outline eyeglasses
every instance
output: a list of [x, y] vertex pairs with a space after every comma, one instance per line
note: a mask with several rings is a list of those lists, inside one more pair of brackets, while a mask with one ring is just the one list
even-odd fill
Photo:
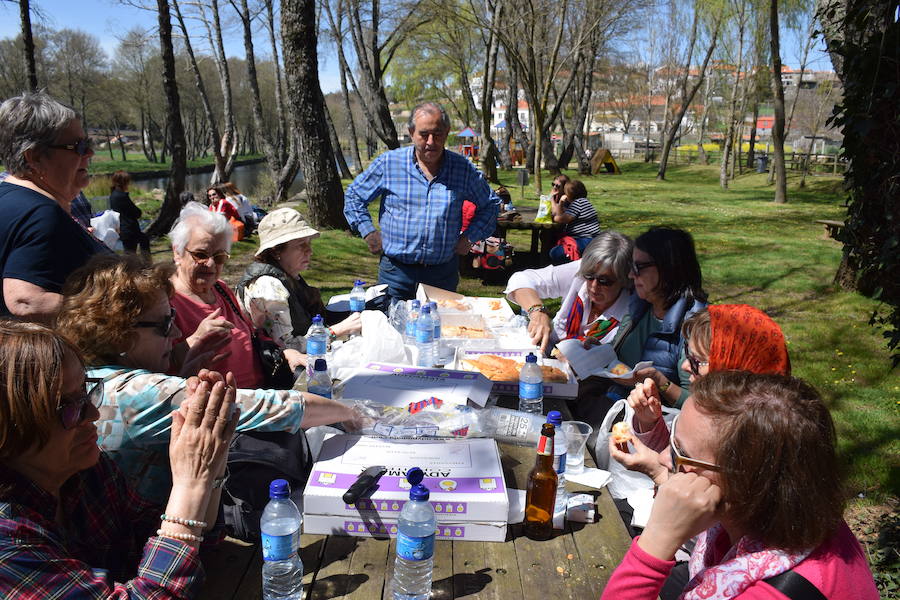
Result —
[[63, 149], [75, 152], [80, 156], [83, 156], [89, 153], [93, 152], [93, 143], [91, 139], [87, 137], [78, 140], [72, 144], [59, 144], [49, 145], [50, 148]]
[[604, 276], [591, 274], [585, 274], [581, 277], [587, 282], [595, 282], [599, 285], [605, 287], [610, 287], [616, 284], [618, 280], [609, 278]]
[[640, 275], [642, 270], [651, 266], [655, 266], [657, 263], [650, 261], [646, 262], [633, 262], [631, 268], [631, 272], [636, 276]]
[[160, 337], [168, 338], [172, 330], [176, 315], [176, 311], [174, 307], [171, 307], [170, 312], [161, 322], [141, 321], [136, 322], [134, 326], [138, 328], [152, 328]]
[[690, 371], [694, 376], [700, 377], [701, 375], [699, 372], [700, 367], [709, 365], [709, 361], [701, 361], [694, 356], [685, 348], [685, 357], [689, 364]]
[[103, 378], [86, 378], [83, 392], [76, 398], [61, 399], [57, 409], [57, 413], [64, 429], [71, 429], [77, 426], [84, 418], [88, 405], [97, 407], [103, 395]]
[[721, 470], [720, 466], [708, 462], [690, 458], [683, 455], [676, 445], [675, 439], [676, 425], [680, 415], [676, 415], [671, 424], [670, 441], [669, 445], [671, 462], [671, 474], [677, 473], [681, 467], [686, 465], [717, 471]]
[[552, 185], [552, 187], [557, 188], [561, 187], [561, 184], [557, 182], [553, 182]]
[[218, 252], [214, 254], [210, 254], [204, 251], [194, 251], [187, 249], [185, 249], [192, 257], [197, 264], [205, 263], [211, 259], [218, 265], [223, 265], [229, 260], [230, 254], [224, 251]]

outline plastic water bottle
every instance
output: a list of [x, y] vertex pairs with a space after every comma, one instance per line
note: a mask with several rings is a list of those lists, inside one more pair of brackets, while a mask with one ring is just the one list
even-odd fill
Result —
[[366, 300], [365, 296], [364, 281], [357, 279], [354, 283], [354, 285], [350, 293], [349, 302], [351, 312], [362, 312], [365, 308]]
[[417, 365], [423, 367], [432, 367], [434, 364], [434, 330], [433, 319], [431, 313], [431, 307], [427, 304], [421, 308], [421, 312], [415, 324], [415, 341], [418, 352], [418, 358]]
[[308, 366], [307, 373], [309, 377], [312, 377], [315, 360], [326, 357], [328, 334], [324, 324], [323, 318], [317, 314], [312, 318], [312, 324], [309, 329], [306, 336], [306, 351], [308, 358]]
[[533, 353], [529, 353], [526, 358], [526, 361], [520, 372], [519, 381], [519, 411], [528, 413], [543, 414], [543, 378], [541, 369], [537, 362], [537, 358]]
[[433, 338], [434, 342], [434, 365], [439, 366], [443, 366], [447, 361], [445, 360], [444, 351], [441, 340], [441, 329], [442, 325], [441, 318], [438, 312], [436, 301], [429, 301], [426, 305], [430, 307], [434, 326], [434, 334]]
[[555, 506], [555, 513], [565, 512], [567, 504], [567, 494], [565, 488], [565, 477], [567, 454], [567, 436], [561, 425], [562, 421], [562, 417], [560, 412], [555, 410], [548, 413], [546, 422], [554, 425], [555, 434], [554, 437], [554, 450], [553, 467], [557, 474], [558, 482]]
[[411, 344], [415, 344], [416, 324], [421, 308], [420, 300], [414, 299], [408, 302], [406, 319], [405, 332], [406, 343]]
[[325, 359], [316, 359], [313, 369], [313, 375], [309, 380], [307, 386], [308, 392], [328, 398], [332, 398], [332, 382]]
[[262, 581], [264, 600], [301, 600], [303, 593], [303, 564], [297, 551], [299, 548], [302, 517], [297, 507], [291, 499], [289, 483], [283, 479], [277, 479], [271, 482], [269, 490], [270, 500], [263, 512], [260, 522], [263, 554]]
[[430, 494], [428, 488], [421, 484], [424, 474], [418, 467], [413, 467], [407, 473], [407, 480], [412, 485], [409, 495], [409, 501], [405, 503], [400, 513], [398, 521], [397, 553], [392, 584], [393, 600], [427, 600], [431, 593], [433, 569], [433, 559], [436, 525], [435, 511], [429, 501]]

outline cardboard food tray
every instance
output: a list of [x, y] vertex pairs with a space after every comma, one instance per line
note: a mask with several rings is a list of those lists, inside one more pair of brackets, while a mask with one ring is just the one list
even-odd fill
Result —
[[[548, 358], [539, 358], [540, 364], [556, 367], [563, 371], [568, 376], [568, 381], [564, 383], [544, 382], [544, 397], [576, 398], [578, 390], [578, 381], [567, 363], [556, 359]], [[461, 371], [477, 371], [472, 367], [463, 362], [467, 358], [476, 358], [481, 355], [490, 354], [515, 360], [524, 363], [526, 355], [530, 352], [535, 352], [535, 349], [481, 349], [461, 348], [457, 351], [454, 369]], [[518, 394], [518, 380], [510, 381], [492, 381], [492, 393], [514, 396]]]
[[[449, 314], [441, 316], [442, 331], [442, 341], [456, 348], [489, 348], [496, 347], [498, 343], [494, 334], [483, 317], [479, 315], [457, 313], [459, 314]], [[447, 326], [465, 326], [484, 330], [486, 337], [482, 338], [458, 337], [447, 335], [446, 330]]]
[[[337, 435], [326, 439], [311, 473], [304, 495], [304, 533], [333, 534], [357, 536], [394, 536], [397, 532], [397, 520], [409, 494], [409, 484], [405, 478], [406, 469], [419, 465], [425, 472], [424, 484], [430, 489], [430, 501], [434, 507], [438, 526], [436, 534], [439, 539], [455, 539], [485, 541], [505, 541], [509, 503], [497, 445], [492, 439], [442, 440], [391, 440], [351, 435]], [[384, 465], [388, 469], [371, 494], [352, 505], [345, 504], [341, 497], [363, 469], [376, 464]]]
[[418, 284], [416, 298], [423, 301], [455, 300], [467, 304], [470, 308], [465, 310], [461, 310], [450, 307], [437, 306], [442, 319], [447, 315], [479, 315], [483, 317], [492, 325], [499, 325], [507, 322], [515, 314], [505, 298], [481, 297], [471, 297], [425, 284]]

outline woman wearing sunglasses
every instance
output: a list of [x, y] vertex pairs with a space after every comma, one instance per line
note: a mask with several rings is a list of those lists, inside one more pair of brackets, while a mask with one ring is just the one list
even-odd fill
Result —
[[71, 215], [71, 202], [89, 182], [88, 166], [94, 151], [75, 110], [58, 102], [45, 93], [37, 92], [11, 98], [0, 104], [0, 161], [10, 174], [0, 185], [0, 241], [0, 272], [2, 276], [2, 292], [0, 296], [0, 316], [12, 315], [28, 320], [49, 322], [62, 304], [61, 289], [66, 277], [95, 254], [110, 252], [103, 244], [91, 236]]
[[[539, 345], [545, 354], [560, 340], [591, 338], [605, 343], [613, 339], [620, 322], [624, 319], [631, 297], [628, 273], [631, 264], [632, 240], [626, 236], [613, 230], [600, 233], [586, 248], [581, 259], [568, 264], [516, 272], [510, 277], [505, 293], [510, 300], [527, 310], [529, 317], [528, 331], [534, 345]], [[560, 309], [552, 320], [542, 300], [552, 298], [563, 298]]]
[[[553, 222], [566, 225], [560, 236], [569, 236], [574, 240], [579, 256], [594, 237], [600, 233], [601, 229], [596, 210], [587, 197], [587, 190], [583, 183], [577, 179], [565, 182], [562, 197], [551, 193], [551, 210]], [[563, 245], [558, 245], [550, 250], [549, 255], [551, 262], [555, 265], [560, 265], [571, 261]]]
[[[698, 379], [692, 386], [691, 395], [672, 427], [670, 449], [659, 457], [669, 477], [658, 489], [646, 528], [634, 542], [604, 590], [603, 599], [636, 600], [675, 597], [685, 600], [765, 599], [808, 598], [875, 600], [879, 597], [862, 549], [842, 518], [846, 498], [840, 479], [834, 427], [829, 412], [814, 389], [802, 381], [779, 375], [759, 375], [741, 371], [718, 371]], [[692, 537], [698, 536], [690, 558], [687, 582], [672, 596], [660, 592], [674, 565], [675, 552]]]
[[182, 407], [166, 416], [173, 425], [167, 443], [171, 481], [162, 493], [168, 499], [161, 517], [159, 506], [150, 505], [131, 489], [117, 466], [97, 447], [98, 383], [86, 378], [80, 353], [70, 341], [45, 327], [32, 323], [0, 321], [0, 464], [0, 596], [8, 598], [187, 598], [198, 594], [204, 576], [197, 547], [215, 522], [221, 490], [214, 483], [225, 471], [228, 448], [237, 420], [234, 409], [234, 389], [213, 377], [194, 378]]

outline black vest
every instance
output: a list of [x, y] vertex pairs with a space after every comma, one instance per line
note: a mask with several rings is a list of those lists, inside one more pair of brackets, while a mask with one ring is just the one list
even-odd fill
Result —
[[305, 336], [312, 322], [312, 317], [316, 314], [321, 314], [325, 318], [324, 309], [318, 289], [309, 286], [301, 277], [293, 278], [281, 269], [267, 263], [253, 262], [247, 268], [237, 286], [236, 291], [243, 302], [247, 286], [260, 277], [266, 275], [276, 278], [283, 284], [289, 293], [288, 302], [293, 329], [292, 333], [296, 337]]

